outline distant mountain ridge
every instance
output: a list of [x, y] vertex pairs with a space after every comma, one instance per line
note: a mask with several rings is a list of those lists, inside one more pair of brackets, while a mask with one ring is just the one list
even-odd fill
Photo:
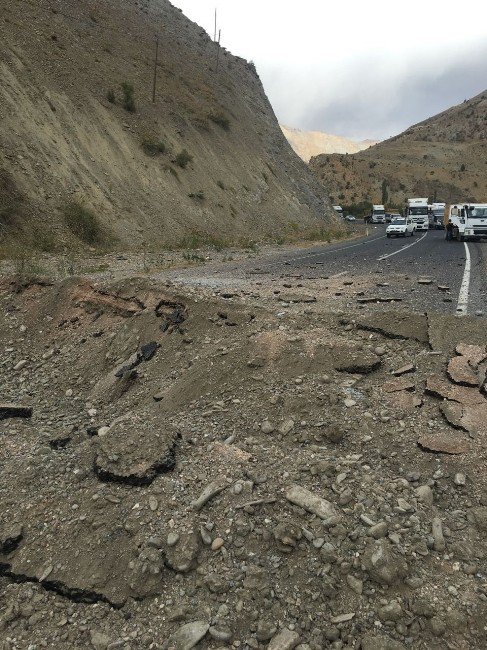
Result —
[[376, 144], [376, 140], [353, 141], [343, 137], [319, 131], [305, 131], [283, 125], [280, 125], [283, 132], [291, 146], [294, 150], [305, 162], [309, 162], [311, 158], [320, 154], [327, 154], [331, 153], [348, 154], [356, 153]]
[[363, 201], [401, 205], [408, 196], [427, 196], [433, 201], [455, 202], [460, 201], [482, 202], [487, 201], [487, 90], [476, 96], [408, 128], [402, 133], [361, 152], [346, 156], [337, 154], [320, 155], [311, 159], [310, 166], [328, 192], [333, 201], [349, 205]]

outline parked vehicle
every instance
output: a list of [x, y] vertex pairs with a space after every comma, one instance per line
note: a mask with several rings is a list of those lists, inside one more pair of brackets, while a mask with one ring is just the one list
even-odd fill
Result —
[[405, 216], [411, 218], [416, 227], [416, 230], [429, 230], [428, 203], [428, 198], [412, 198], [407, 200]]
[[479, 240], [482, 238], [487, 238], [487, 203], [481, 204], [472, 204], [457, 204], [451, 205], [448, 211], [448, 217], [453, 226], [453, 238], [459, 241], [471, 240]]
[[341, 206], [339, 205], [333, 205], [333, 209], [337, 212], [338, 216], [343, 217], [343, 210]]
[[446, 203], [434, 203], [429, 206], [429, 227], [432, 229], [444, 229], [444, 222]]
[[401, 236], [405, 237], [409, 235], [413, 236], [416, 228], [411, 218], [407, 217], [403, 217], [399, 215], [393, 219], [386, 229], [386, 235], [388, 239], [393, 235], [397, 237]]
[[351, 215], [347, 215], [344, 219], [350, 222], [355, 222], [356, 220], [355, 216]]
[[385, 209], [383, 205], [373, 205], [372, 208], [372, 212], [370, 222], [373, 223], [384, 223], [386, 222], [385, 213]]

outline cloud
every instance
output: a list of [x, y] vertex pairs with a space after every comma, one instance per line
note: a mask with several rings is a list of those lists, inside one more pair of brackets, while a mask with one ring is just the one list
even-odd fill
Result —
[[321, 0], [231, 0], [171, 0], [191, 18], [213, 34], [214, 8], [218, 7], [218, 25], [222, 30], [222, 44], [235, 54], [254, 61], [270, 100], [280, 121], [292, 127], [319, 130], [354, 138], [383, 138], [396, 134], [416, 122], [424, 119], [484, 90], [487, 76], [485, 4], [479, 0], [464, 0], [460, 3], [438, 3], [431, 0], [413, 0], [400, 4], [385, 0], [352, 0], [332, 3]]
[[306, 130], [319, 130], [356, 139], [384, 139], [403, 131], [411, 125], [423, 120], [481, 92], [486, 89], [487, 42], [483, 47], [474, 46], [463, 53], [460, 59], [435, 61], [433, 57], [429, 63], [414, 61], [407, 65], [388, 68], [372, 53], [341, 72], [331, 81], [315, 70], [304, 71], [294, 79], [288, 76], [286, 81], [279, 69], [274, 68], [261, 70], [263, 82], [278, 117], [282, 123]]

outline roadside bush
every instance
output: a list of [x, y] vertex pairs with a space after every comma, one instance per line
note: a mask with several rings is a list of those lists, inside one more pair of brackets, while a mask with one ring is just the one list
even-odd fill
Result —
[[76, 201], [71, 201], [63, 207], [63, 217], [66, 225], [73, 235], [83, 242], [89, 245], [96, 245], [102, 243], [104, 238], [102, 228], [99, 219], [92, 211]]
[[116, 102], [115, 94], [113, 90], [111, 88], [107, 93], [107, 99], [111, 104], [115, 104]]
[[166, 150], [165, 144], [161, 141], [153, 141], [145, 138], [142, 142], [142, 148], [145, 154], [149, 156], [154, 157], [160, 154], [164, 154]]
[[176, 157], [174, 161], [176, 165], [178, 165], [180, 168], [185, 169], [189, 163], [193, 160], [193, 156], [185, 149], [183, 149]]
[[123, 99], [122, 104], [125, 110], [129, 112], [136, 112], [136, 108], [134, 96], [134, 89], [133, 85], [127, 82], [122, 82], [121, 86], [123, 94]]
[[228, 118], [224, 113], [220, 112], [216, 113], [212, 113], [208, 116], [210, 120], [219, 126], [226, 131], [230, 131], [230, 122]]

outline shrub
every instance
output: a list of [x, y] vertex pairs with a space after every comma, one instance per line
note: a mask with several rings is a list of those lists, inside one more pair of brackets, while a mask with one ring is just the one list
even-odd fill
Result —
[[142, 142], [142, 148], [145, 153], [149, 156], [154, 157], [160, 154], [165, 153], [166, 149], [165, 144], [161, 141], [153, 141], [145, 138]]
[[103, 240], [103, 233], [101, 225], [97, 216], [92, 211], [76, 201], [71, 201], [64, 206], [63, 211], [64, 222], [73, 235], [85, 243], [91, 245], [100, 244]]
[[230, 131], [230, 122], [223, 112], [219, 112], [217, 113], [212, 113], [208, 116], [210, 120], [219, 126], [226, 131]]
[[193, 160], [193, 156], [185, 149], [183, 149], [176, 157], [174, 161], [180, 168], [185, 169], [189, 163]]
[[464, 164], [462, 164], [460, 168], [461, 173], [462, 172], [466, 171], [466, 165]]
[[134, 89], [133, 85], [127, 82], [122, 82], [121, 86], [123, 94], [123, 101], [122, 103], [125, 110], [129, 112], [136, 112], [136, 107], [134, 97]]
[[188, 197], [193, 199], [204, 200], [205, 198], [204, 192], [203, 191], [200, 191], [195, 193], [190, 193], [189, 192]]
[[116, 102], [115, 94], [113, 90], [111, 88], [107, 93], [107, 99], [111, 104], [115, 104]]
[[219, 187], [223, 190], [225, 190], [226, 189], [224, 183], [220, 180], [218, 181], [216, 182], [218, 183], [216, 183], [218, 187]]

